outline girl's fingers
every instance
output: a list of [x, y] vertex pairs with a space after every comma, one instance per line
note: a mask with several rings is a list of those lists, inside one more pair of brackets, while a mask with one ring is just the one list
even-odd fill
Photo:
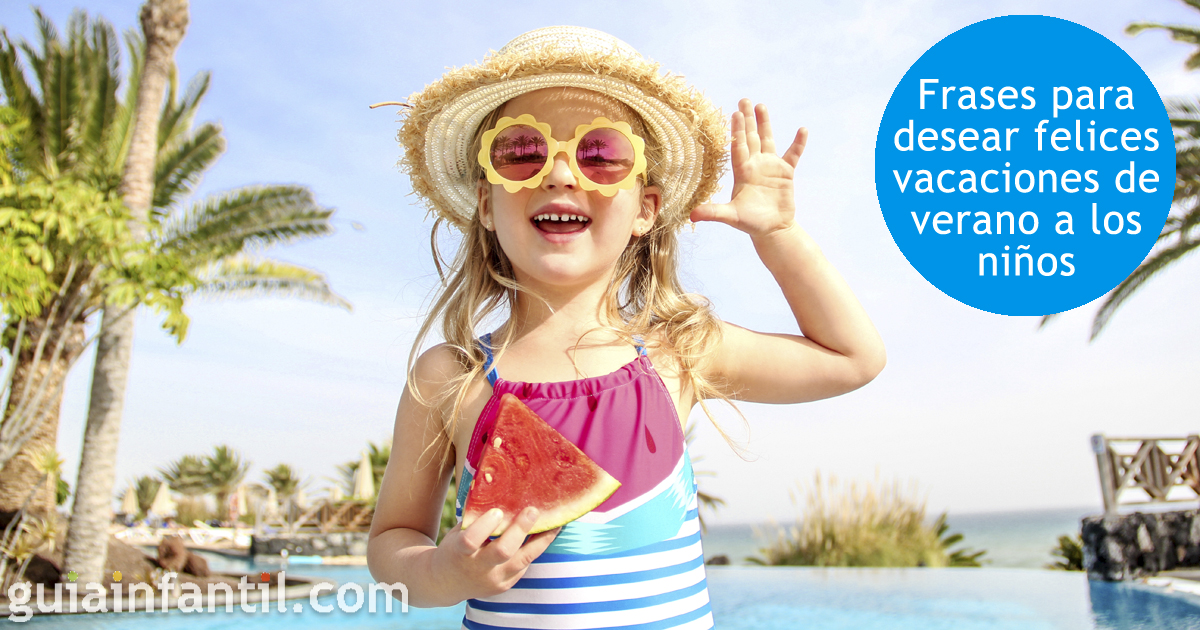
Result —
[[694, 209], [690, 214], [690, 220], [694, 222], [707, 221], [715, 221], [731, 225], [735, 225], [739, 216], [731, 204], [702, 204]]
[[757, 119], [757, 125], [758, 131], [761, 141], [761, 152], [774, 155], [776, 150], [766, 105], [758, 104], [754, 109]]
[[808, 137], [808, 129], [802, 126], [798, 131], [791, 145], [781, 158], [795, 169], [804, 151]]
[[739, 102], [739, 110], [743, 117], [745, 126], [746, 142], [750, 155], [758, 154], [761, 150], [761, 145], [755, 112], [752, 104], [749, 99], [741, 99]]
[[501, 564], [509, 560], [518, 553], [528, 532], [536, 522], [538, 517], [538, 512], [536, 508], [530, 507], [524, 510], [517, 516], [500, 537], [488, 544], [487, 552], [490, 556], [490, 560], [496, 564]]
[[750, 154], [747, 142], [746, 124], [746, 120], [741, 111], [733, 113], [731, 120], [731, 133], [732, 137], [731, 148], [731, 162], [735, 168], [749, 159]]
[[543, 553], [553, 541], [561, 530], [562, 527], [529, 536], [526, 541], [521, 547], [517, 555], [519, 560], [523, 566], [527, 565]]
[[503, 510], [493, 508], [475, 520], [467, 529], [462, 532], [461, 540], [465, 553], [469, 555], [479, 550], [485, 544], [493, 530], [503, 521], [504, 515]]

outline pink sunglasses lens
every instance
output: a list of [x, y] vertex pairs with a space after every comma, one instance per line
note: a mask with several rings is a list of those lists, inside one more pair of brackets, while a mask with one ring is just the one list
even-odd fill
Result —
[[491, 165], [500, 176], [510, 181], [527, 181], [542, 170], [547, 161], [547, 143], [545, 138], [536, 128], [526, 125], [512, 125], [504, 129], [493, 139], [490, 150]]
[[603, 185], [619, 183], [628, 177], [634, 166], [635, 151], [630, 141], [625, 135], [614, 129], [600, 128], [588, 132], [579, 142], [576, 149], [576, 160], [582, 174], [594, 183]]

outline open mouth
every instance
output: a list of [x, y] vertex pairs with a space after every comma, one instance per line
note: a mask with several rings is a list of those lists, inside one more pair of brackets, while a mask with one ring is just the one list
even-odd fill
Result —
[[536, 228], [548, 233], [571, 233], [584, 230], [590, 222], [588, 218], [583, 216], [570, 214], [562, 214], [544, 213], [535, 216], [531, 219]]

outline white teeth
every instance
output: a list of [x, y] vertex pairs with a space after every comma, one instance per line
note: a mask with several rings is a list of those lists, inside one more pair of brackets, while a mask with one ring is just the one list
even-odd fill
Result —
[[542, 214], [534, 216], [533, 221], [575, 221], [586, 222], [590, 221], [586, 217], [578, 215], [569, 215], [565, 214], [561, 215], [555, 214]]

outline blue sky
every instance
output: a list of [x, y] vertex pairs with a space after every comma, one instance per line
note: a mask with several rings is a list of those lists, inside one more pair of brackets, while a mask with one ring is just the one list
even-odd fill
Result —
[[[388, 438], [417, 318], [435, 283], [428, 247], [429, 225], [398, 169], [395, 108], [368, 110], [372, 102], [405, 99], [448, 68], [471, 63], [529, 28], [562, 23], [589, 26], [613, 33], [700, 88], [727, 113], [743, 95], [768, 104], [779, 136], [808, 125], [812, 136], [798, 172], [798, 218], [853, 287], [883, 335], [889, 351], [889, 367], [868, 387], [837, 399], [795, 406], [743, 405], [751, 432], [740, 435], [757, 458], [743, 462], [728, 448], [699, 412], [698, 469], [717, 472], [700, 483], [728, 502], [712, 522], [753, 522], [794, 516], [787, 492], [819, 471], [848, 479], [897, 478], [919, 482], [934, 509], [962, 512], [1099, 505], [1099, 491], [1088, 435], [1180, 435], [1195, 431], [1194, 391], [1200, 344], [1199, 265], [1193, 256], [1151, 283], [1121, 310], [1097, 343], [1086, 342], [1094, 304], [1069, 313], [1039, 333], [1036, 318], [1001, 317], [965, 306], [939, 292], [908, 265], [884, 225], [874, 193], [873, 152], [877, 127], [892, 90], [911, 63], [941, 38], [975, 21], [1004, 14], [1037, 13], [1073, 20], [1114, 40], [1142, 66], [1164, 96], [1200, 93], [1199, 79], [1181, 68], [1190, 49], [1156, 32], [1129, 38], [1122, 29], [1134, 19], [1200, 23], [1200, 15], [1175, 2], [1018, 1], [979, 3], [944, 1], [818, 2], [640, 2], [633, 11], [592, 3], [461, 3], [442, 9], [430, 3], [203, 1], [193, 2], [191, 25], [177, 57], [184, 78], [208, 69], [214, 80], [200, 117], [222, 123], [230, 149], [201, 185], [204, 195], [252, 183], [301, 183], [312, 187], [321, 203], [337, 208], [335, 236], [269, 254], [324, 271], [355, 311], [278, 299], [192, 303], [192, 332], [181, 347], [162, 333], [152, 312], [140, 317], [120, 447], [119, 486], [178, 457], [228, 442], [254, 462], [252, 480], [279, 462], [292, 463], [323, 486], [337, 464], [357, 459], [366, 442]], [[726, 320], [760, 330], [795, 331], [788, 308], [745, 236], [715, 223], [684, 235], [684, 278], [689, 288], [707, 295]], [[92, 363], [87, 355], [71, 373], [58, 443], [73, 486]], [[134, 26], [139, 2], [89, 2], [85, 8], [124, 29]], [[0, 10], [0, 22], [12, 35], [34, 37], [32, 12], [8, 2]], [[52, 2], [41, 5], [61, 28], [75, 3]], [[737, 417], [722, 410], [720, 417], [737, 434]]]

